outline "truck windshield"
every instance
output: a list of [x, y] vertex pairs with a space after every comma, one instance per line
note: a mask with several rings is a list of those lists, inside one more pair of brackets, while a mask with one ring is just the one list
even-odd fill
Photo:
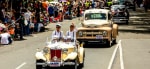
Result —
[[85, 14], [85, 20], [90, 20], [95, 19], [106, 20], [106, 14], [104, 13], [89, 13]]

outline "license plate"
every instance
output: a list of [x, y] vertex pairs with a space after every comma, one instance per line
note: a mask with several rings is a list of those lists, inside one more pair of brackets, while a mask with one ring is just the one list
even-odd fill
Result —
[[53, 67], [60, 67], [60, 62], [50, 62], [50, 66]]
[[96, 35], [96, 39], [103, 39], [103, 36], [101, 35]]
[[120, 21], [119, 19], [117, 19], [113, 21], [117, 22], [121, 22]]

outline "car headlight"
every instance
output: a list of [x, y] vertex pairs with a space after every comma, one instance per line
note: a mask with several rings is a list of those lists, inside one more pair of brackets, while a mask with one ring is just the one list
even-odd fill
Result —
[[43, 50], [44, 53], [48, 53], [49, 52], [49, 48], [47, 47], [46, 46]]
[[65, 48], [61, 50], [64, 52], [62, 53], [67, 53], [69, 51], [67, 50], [69, 49]]
[[78, 35], [81, 37], [83, 36], [83, 32], [81, 31], [80, 30]]
[[107, 35], [107, 31], [103, 31], [103, 36], [106, 37]]

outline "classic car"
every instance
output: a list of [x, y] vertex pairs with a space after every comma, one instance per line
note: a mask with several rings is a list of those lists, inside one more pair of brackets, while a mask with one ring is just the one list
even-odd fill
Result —
[[47, 45], [46, 48], [45, 46], [43, 50], [39, 51], [37, 51], [35, 55], [36, 59], [36, 69], [51, 68], [61, 68], [66, 69], [64, 68], [75, 69], [79, 69], [83, 67], [84, 65], [84, 55], [85, 57], [84, 49], [82, 43], [80, 46], [78, 42], [72, 42], [67, 40], [66, 42], [66, 40], [60, 41], [53, 40], [48, 42], [47, 41]]
[[111, 8], [112, 18], [115, 24], [116, 23], [124, 23], [128, 24], [129, 22], [128, 23], [129, 19], [129, 14], [128, 9], [124, 6], [126, 5], [112, 5]]
[[118, 34], [118, 25], [113, 23], [113, 21], [111, 21], [111, 15], [109, 10], [105, 9], [91, 9], [87, 10], [84, 12], [83, 19], [80, 20], [82, 21], [81, 24], [82, 26], [77, 28], [76, 39], [80, 42], [82, 43], [83, 42], [86, 44], [107, 44], [105, 45], [109, 47], [112, 46], [113, 43], [116, 43], [116, 39]]
[[134, 3], [130, 0], [112, 0], [113, 5], [124, 5], [129, 9], [133, 9], [134, 12], [136, 9], [136, 7]]

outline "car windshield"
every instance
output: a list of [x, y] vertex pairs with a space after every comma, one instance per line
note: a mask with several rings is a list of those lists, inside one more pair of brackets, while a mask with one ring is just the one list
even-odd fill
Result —
[[112, 6], [111, 9], [112, 11], [123, 10], [125, 9], [125, 6], [121, 6], [117, 5], [116, 6]]
[[87, 13], [89, 14], [85, 14], [85, 20], [90, 20], [95, 19], [106, 20], [106, 14], [104, 13]]

